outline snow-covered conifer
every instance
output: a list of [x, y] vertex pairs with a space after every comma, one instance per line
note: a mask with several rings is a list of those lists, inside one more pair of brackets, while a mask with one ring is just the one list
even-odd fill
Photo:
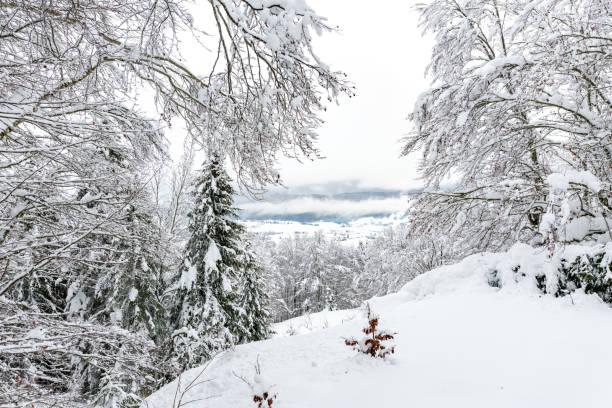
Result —
[[[258, 269], [251, 254], [247, 251], [244, 239], [244, 226], [239, 222], [233, 203], [234, 190], [230, 179], [225, 170], [223, 161], [219, 154], [214, 153], [205, 164], [200, 175], [196, 177], [194, 191], [194, 208], [189, 215], [189, 230], [191, 234], [186, 246], [184, 258], [176, 282], [176, 303], [174, 307], [175, 329], [173, 336], [176, 357], [180, 366], [191, 367], [209, 359], [215, 353], [241, 341], [260, 338], [267, 333], [265, 322], [264, 297], [257, 277]], [[253, 328], [257, 333], [251, 332]]]
[[255, 255], [252, 251], [248, 242], [245, 255], [246, 261], [241, 272], [241, 278], [239, 284], [239, 291], [242, 323], [240, 327], [242, 329], [238, 339], [241, 342], [245, 342], [262, 340], [268, 338], [270, 333], [270, 314], [268, 310], [269, 297], [265, 289], [265, 283], [263, 277], [263, 268], [259, 265]]

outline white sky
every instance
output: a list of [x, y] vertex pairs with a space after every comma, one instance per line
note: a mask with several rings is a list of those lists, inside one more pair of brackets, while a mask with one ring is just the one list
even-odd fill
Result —
[[416, 173], [417, 156], [399, 158], [401, 144], [398, 140], [409, 132], [411, 124], [406, 118], [419, 94], [427, 89], [428, 82], [423, 75], [430, 56], [431, 41], [423, 39], [417, 25], [418, 15], [411, 9], [413, 1], [397, 0], [375, 1], [353, 0], [308, 0], [308, 4], [319, 14], [327, 17], [330, 25], [341, 27], [341, 33], [326, 34], [314, 43], [320, 57], [333, 68], [346, 72], [357, 88], [357, 96], [353, 98], [342, 98], [339, 106], [329, 106], [323, 117], [326, 122], [320, 130], [319, 148], [326, 159], [299, 163], [295, 160], [285, 159], [280, 162], [280, 171], [286, 186], [290, 188], [308, 184], [357, 181], [359, 187], [376, 188], [409, 189], [420, 185]]
[[[381, 1], [349, 0], [306, 0], [319, 15], [325, 16], [331, 26], [340, 26], [340, 33], [327, 33], [315, 40], [315, 49], [320, 58], [334, 69], [344, 71], [356, 86], [356, 98], [342, 97], [338, 106], [330, 104], [322, 116], [326, 123], [320, 128], [318, 147], [325, 159], [299, 162], [294, 159], [282, 158], [278, 167], [289, 193], [310, 186], [321, 192], [370, 188], [406, 190], [420, 186], [416, 172], [418, 155], [400, 158], [401, 145], [400, 139], [410, 131], [411, 125], [407, 118], [418, 95], [427, 89], [429, 84], [424, 75], [430, 57], [431, 39], [422, 39], [421, 30], [417, 25], [418, 16], [412, 7], [416, 0], [389, 0]], [[208, 68], [209, 55], [202, 53], [199, 45], [187, 41], [185, 45], [193, 51], [187, 53], [186, 58], [194, 67], [201, 66]], [[178, 159], [182, 151], [182, 136], [175, 129], [170, 138], [173, 159]], [[210, 17], [206, 14], [197, 18]]]

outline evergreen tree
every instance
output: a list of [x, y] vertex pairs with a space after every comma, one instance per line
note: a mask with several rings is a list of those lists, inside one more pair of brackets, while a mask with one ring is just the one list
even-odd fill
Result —
[[253, 257], [246, 249], [243, 237], [246, 229], [239, 222], [233, 203], [234, 190], [229, 177], [223, 167], [223, 162], [217, 153], [204, 164], [204, 171], [195, 179], [194, 202], [195, 206], [188, 216], [190, 237], [185, 249], [184, 259], [180, 268], [176, 285], [177, 293], [174, 311], [175, 330], [173, 334], [174, 355], [180, 368], [192, 367], [211, 357], [215, 353], [236, 343], [259, 338], [267, 334], [267, 316], [262, 307], [263, 294], [257, 277], [258, 271]]
[[269, 336], [270, 329], [269, 324], [270, 314], [267, 309], [268, 305], [268, 296], [264, 290], [263, 273], [263, 269], [258, 264], [254, 254], [250, 249], [250, 245], [247, 245], [246, 262], [242, 278], [241, 291], [241, 307], [243, 311], [243, 323], [241, 327], [246, 329], [238, 340], [241, 342], [263, 340]]
[[[104, 186], [103, 194], [117, 197], [125, 196], [129, 203], [116, 217], [116, 222], [120, 227], [111, 234], [93, 234], [87, 246], [80, 246], [74, 257], [88, 260], [79, 264], [75, 263], [78, 278], [69, 283], [66, 312], [85, 321], [94, 321], [111, 331], [120, 328], [137, 335], [148, 344], [146, 349], [136, 350], [136, 364], [129, 361], [135, 352], [121, 345], [114, 353], [125, 357], [126, 363], [104, 366], [74, 361], [73, 369], [77, 374], [71, 385], [82, 394], [93, 395], [90, 406], [107, 408], [139, 406], [139, 397], [146, 395], [158, 386], [163, 373], [159, 364], [163, 360], [156, 345], [167, 343], [167, 314], [158, 295], [164, 290], [164, 283], [158, 273], [160, 266], [159, 256], [164, 250], [151, 216], [152, 203], [147, 191], [134, 176], [138, 169], [123, 165], [120, 161], [108, 160], [109, 166], [114, 165], [116, 171], [124, 170], [126, 174], [119, 185]], [[80, 352], [105, 349], [88, 340], [83, 340], [79, 342]], [[91, 206], [103, 217], [109, 210], [107, 206], [98, 203]], [[91, 185], [88, 191], [79, 194], [98, 193], [99, 186]]]

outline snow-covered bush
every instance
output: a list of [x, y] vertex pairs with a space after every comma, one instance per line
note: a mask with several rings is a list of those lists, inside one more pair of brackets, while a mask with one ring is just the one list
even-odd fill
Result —
[[[488, 286], [501, 290], [507, 290], [514, 287], [519, 287], [540, 294], [547, 294], [559, 297], [570, 295], [575, 292], [597, 295], [602, 301], [612, 305], [612, 242], [606, 245], [588, 246], [573, 245], [564, 247], [551, 256], [546, 248], [538, 247], [534, 248], [523, 244], [516, 244], [508, 252], [476, 254], [451, 267], [456, 268], [463, 274], [467, 274], [469, 269], [475, 269], [476, 279], [482, 279]], [[447, 277], [451, 285], [454, 280], [450, 273]]]
[[395, 352], [395, 345], [389, 341], [393, 340], [396, 333], [392, 333], [385, 330], [378, 329], [378, 326], [380, 317], [371, 311], [370, 305], [366, 302], [366, 307], [368, 326], [362, 330], [365, 336], [359, 340], [352, 338], [345, 339], [345, 344], [351, 347], [358, 352], [369, 355], [369, 356], [383, 359]]
[[275, 387], [262, 373], [260, 361], [259, 362], [259, 355], [254, 367], [255, 371], [252, 382], [241, 376], [234, 373], [234, 375], [245, 383], [250, 388], [252, 395], [252, 399], [255, 408], [271, 408], [277, 398], [277, 394], [274, 389]]
[[[511, 292], [522, 291], [532, 294], [542, 295], [542, 288], [549, 289], [547, 293], [555, 293], [558, 287], [551, 282], [558, 281], [557, 266], [560, 262], [559, 253], [551, 259], [544, 248], [534, 248], [528, 245], [517, 243], [507, 251], [492, 253], [483, 252], [471, 255], [456, 263], [440, 267], [417, 277], [402, 288], [398, 293], [405, 300], [416, 300], [435, 294], [452, 293], [456, 291], [459, 286], [480, 291], [484, 289], [491, 291]], [[584, 253], [583, 247], [569, 249], [572, 254]], [[543, 286], [538, 283], [543, 281]]]
[[596, 252], [592, 254], [584, 254], [575, 258], [571, 263], [562, 260], [560, 268], [560, 283], [557, 295], [562, 296], [570, 293], [577, 289], [582, 288], [588, 294], [596, 294], [605, 302], [612, 305], [612, 245], [608, 245], [604, 250]]

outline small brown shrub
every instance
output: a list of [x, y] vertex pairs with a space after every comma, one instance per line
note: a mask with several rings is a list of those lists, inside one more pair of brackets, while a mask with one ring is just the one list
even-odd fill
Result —
[[395, 345], [386, 343], [384, 343], [394, 339], [396, 333], [392, 333], [382, 330], [377, 330], [379, 322], [379, 316], [372, 313], [369, 304], [366, 303], [368, 326], [361, 331], [366, 335], [361, 341], [353, 338], [345, 339], [345, 344], [357, 351], [371, 356], [383, 359], [389, 355], [395, 353]]

